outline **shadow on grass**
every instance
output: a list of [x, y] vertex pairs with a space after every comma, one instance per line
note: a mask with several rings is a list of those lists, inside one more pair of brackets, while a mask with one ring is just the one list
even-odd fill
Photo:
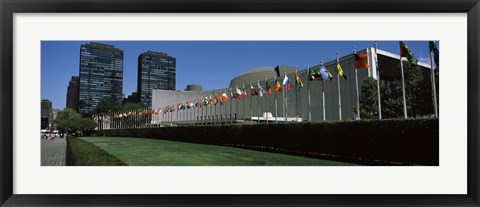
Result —
[[81, 139], [69, 137], [67, 140], [67, 146], [66, 165], [69, 166], [126, 166], [126, 164], [117, 158], [104, 151], [100, 148], [91, 143], [81, 140]]

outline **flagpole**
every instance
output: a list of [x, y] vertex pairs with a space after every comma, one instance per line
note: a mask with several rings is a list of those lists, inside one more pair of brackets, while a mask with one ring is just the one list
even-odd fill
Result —
[[230, 105], [230, 123], [233, 124], [233, 118], [232, 120], [233, 110], [233, 97], [232, 99], [233, 91], [231, 87], [230, 90], [231, 97], [229, 98], [231, 98]]
[[374, 43], [375, 49], [375, 60], [377, 75], [377, 89], [378, 99], [379, 115], [379, 119], [382, 119], [381, 106], [381, 102], [380, 85], [380, 75], [378, 63], [377, 45], [377, 44], [376, 40]]
[[[311, 116], [311, 104], [310, 87], [310, 77], [307, 77], [307, 86], [308, 102], [308, 112], [309, 122], [311, 122], [312, 121]], [[307, 76], [309, 76], [309, 63], [307, 60]]]
[[[340, 76], [338, 69], [338, 67], [337, 69], [337, 77], [338, 91], [339, 109], [339, 120], [342, 120], [342, 106], [341, 93]], [[337, 66], [336, 66], [337, 68], [339, 64], [339, 53], [337, 50], [336, 54], [336, 58]]]
[[[245, 112], [246, 114], [245, 110], [246, 112], [245, 107], [245, 99], [246, 97], [241, 98], [243, 99], [243, 114], [244, 124], [246, 120], [246, 116]], [[244, 85], [244, 82], [242, 86], [243, 90], [242, 95], [243, 97], [243, 93], [247, 94], [246, 93]]]
[[[258, 115], [257, 123], [260, 123], [260, 110], [261, 112], [260, 107], [260, 90], [262, 89], [258, 88], [259, 92], [259, 94], [257, 98]], [[260, 86], [259, 80], [257, 80], [257, 87]], [[262, 95], [263, 97], [263, 92]]]
[[[360, 119], [360, 112], [359, 95], [358, 78], [358, 70], [355, 66], [355, 76], [356, 80], [355, 78], [356, 85], [357, 107], [357, 119]], [[356, 46], [354, 46], [354, 55], [356, 55]]]
[[[239, 109], [238, 102], [239, 100], [237, 96], [236, 103], [236, 113], [234, 114], [235, 116], [235, 122], [237, 122], [237, 115], [239, 115]], [[238, 86], [237, 84], [237, 88], [238, 90]], [[240, 96], [241, 98], [241, 95]]]
[[297, 80], [298, 73], [296, 65], [295, 67], [295, 84], [296, 82], [295, 86], [296, 84], [295, 93], [295, 100], [296, 98], [295, 105], [296, 105], [295, 107], [296, 111], [295, 109], [296, 113], [296, 122], [298, 122], [299, 115], [298, 104], [298, 88], [299, 90]]
[[402, 62], [403, 58], [403, 57], [400, 57], [401, 72], [402, 82], [402, 90], [403, 102], [404, 114], [404, 118], [408, 118], [407, 115], [406, 99], [405, 94], [405, 87], [404, 78], [403, 61]]
[[[278, 121], [278, 109], [277, 94], [276, 95], [277, 91], [275, 90], [275, 123], [279, 122]], [[274, 84], [274, 89], [278, 80], [275, 79]]]
[[[286, 106], [285, 102], [286, 92], [285, 93], [286, 89], [286, 86], [283, 86], [282, 97], [283, 113], [285, 123], [287, 121], [286, 118], [287, 120], [286, 115]], [[284, 75], [286, 75], [286, 72], [284, 72]]]
[[268, 94], [269, 96], [268, 91], [268, 82], [267, 75], [265, 79], [266, 86], [265, 86], [267, 90], [266, 93], [266, 101], [265, 116], [265, 122], [268, 123]]
[[[324, 84], [325, 80], [323, 78], [322, 83], [322, 98], [323, 114], [323, 118], [324, 122], [326, 120], [325, 109], [326, 108], [325, 105], [325, 97]], [[322, 67], [324, 63], [323, 61], [323, 57], [321, 57], [321, 65]]]
[[[434, 108], [435, 113], [435, 117], [438, 118], [438, 108], [436, 92], [436, 86], [435, 75], [432, 58], [432, 50], [429, 48], [430, 51], [429, 54], [431, 66], [431, 78], [432, 92]], [[435, 44], [433, 41], [432, 44]]]
[[[253, 94], [251, 94], [250, 99], [250, 123], [252, 123], [253, 122], [252, 117], [253, 116], [252, 111], [252, 104]], [[250, 81], [250, 87], [252, 88], [253, 87]]]

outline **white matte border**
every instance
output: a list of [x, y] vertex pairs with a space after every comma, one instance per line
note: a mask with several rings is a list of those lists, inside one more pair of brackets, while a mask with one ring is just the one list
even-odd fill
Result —
[[[13, 113], [14, 119], [14, 194], [21, 194], [234, 194], [422, 194], [467, 194], [467, 14], [461, 14], [25, 14], [15, 13], [14, 18], [14, 109]], [[440, 40], [442, 69], [440, 87], [440, 167], [417, 167], [411, 166], [379, 167], [373, 166], [343, 167], [40, 167], [40, 140], [39, 136], [40, 116], [40, 44], [41, 40]], [[170, 30], [156, 30], [154, 25], [161, 25]], [[455, 77], [449, 80], [442, 77]]]

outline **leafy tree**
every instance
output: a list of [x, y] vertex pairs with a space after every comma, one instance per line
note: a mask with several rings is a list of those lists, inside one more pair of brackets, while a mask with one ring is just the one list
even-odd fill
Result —
[[118, 111], [121, 109], [121, 105], [117, 101], [112, 98], [108, 97], [104, 97], [97, 105], [94, 109], [93, 112], [94, 113], [107, 113], [111, 112]]
[[126, 103], [121, 106], [121, 111], [127, 111], [142, 110], [148, 107], [144, 104], [140, 103], [134, 103], [128, 102], [130, 103]]
[[[417, 66], [411, 66], [405, 62], [404, 63], [405, 94], [406, 100], [407, 112], [409, 117], [414, 117], [429, 116], [434, 113], [433, 108], [433, 102], [431, 90], [431, 83], [428, 75]], [[382, 82], [380, 85], [380, 90], [382, 105], [382, 118], [392, 118], [403, 117], [403, 105], [402, 82], [400, 78], [391, 82], [388, 87]], [[362, 94], [360, 98], [360, 114], [362, 118], [371, 119], [378, 119], [378, 101], [376, 80], [372, 78], [367, 78], [364, 82], [362, 89]]]
[[68, 108], [65, 108], [65, 109], [59, 112], [55, 120], [54, 121], [56, 129], [63, 133], [63, 132], [72, 133], [78, 130], [85, 131], [90, 131], [94, 130], [97, 125], [94, 121], [89, 118], [82, 118], [77, 112], [72, 109]]

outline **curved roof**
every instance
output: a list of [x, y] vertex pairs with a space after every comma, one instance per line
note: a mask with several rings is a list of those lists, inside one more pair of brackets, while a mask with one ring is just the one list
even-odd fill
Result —
[[[276, 77], [275, 66], [266, 66], [262, 67], [258, 67], [248, 70], [236, 77], [231, 80], [229, 88], [234, 88], [237, 86], [241, 86], [244, 84], [255, 83], [258, 81], [264, 81], [266, 78], [269, 79]], [[279, 66], [280, 70], [280, 74], [282, 75], [285, 73], [289, 74], [295, 72], [294, 68], [290, 66]]]

